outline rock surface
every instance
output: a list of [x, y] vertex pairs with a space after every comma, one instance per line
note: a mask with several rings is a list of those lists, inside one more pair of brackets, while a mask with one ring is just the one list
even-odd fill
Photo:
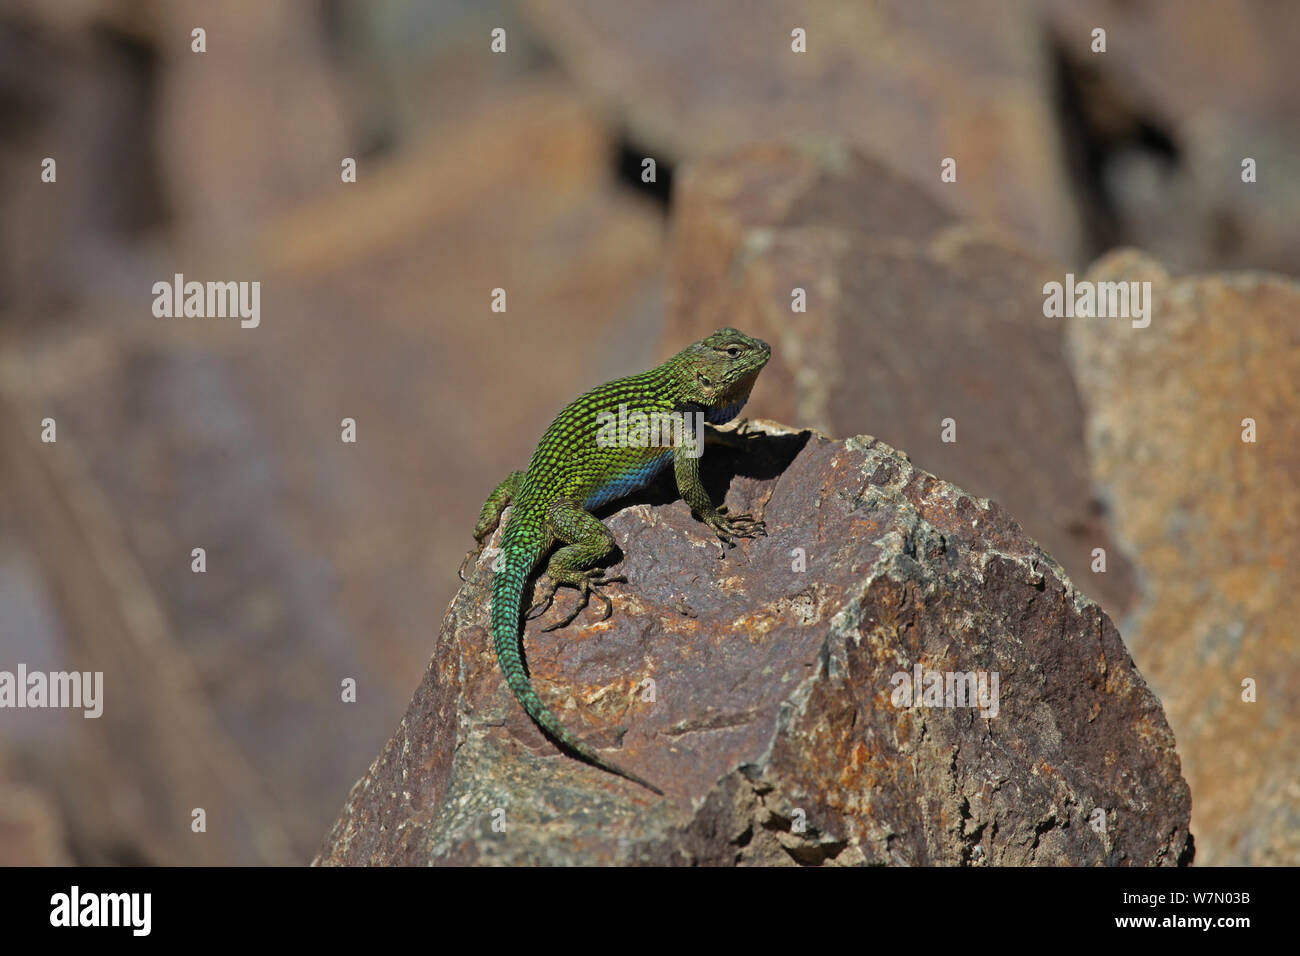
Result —
[[[1096, 263], [1086, 278], [1096, 281], [1151, 281], [1151, 325], [1137, 330], [1127, 321], [1076, 319], [1069, 325], [1071, 350], [1089, 415], [1087, 435], [1097, 483], [1112, 504], [1115, 534], [1139, 567], [1140, 599], [1123, 631], [1135, 658], [1165, 704], [1195, 799], [1198, 861], [1214, 865], [1300, 864], [1300, 697], [1300, 591], [1300, 487], [1300, 425], [1295, 414], [1300, 402], [1300, 283], [1259, 273], [1171, 278], [1160, 264], [1142, 253], [1123, 250]], [[1255, 421], [1257, 442], [1243, 442], [1245, 418]], [[1256, 702], [1242, 700], [1247, 678], [1255, 684]]]
[[[610, 587], [616, 614], [605, 623], [589, 610], [565, 631], [542, 633], [547, 618], [529, 623], [523, 645], [539, 692], [574, 730], [668, 791], [666, 799], [558, 753], [519, 709], [500, 677], [487, 630], [491, 551], [485, 552], [448, 610], [432, 661], [399, 729], [354, 789], [316, 859], [319, 864], [1095, 864], [1172, 865], [1190, 860], [1189, 799], [1168, 725], [1110, 621], [1004, 511], [914, 467], [904, 455], [869, 437], [839, 441], [766, 423], [750, 423], [742, 452], [705, 455], [705, 485], [732, 508], [763, 513], [770, 534], [717, 557], [710, 535], [663, 483], [608, 517], [630, 585]], [[998, 674], [997, 709], [895, 706], [896, 676], [928, 671]]]
[[[988, 228], [962, 223], [914, 184], [855, 150], [823, 142], [817, 146], [754, 145], [682, 168], [674, 209], [667, 352], [722, 325], [736, 325], [773, 343], [773, 359], [749, 407], [753, 415], [804, 422], [837, 437], [867, 432], [908, 451], [919, 464], [980, 495], [999, 500], [1108, 614], [1120, 615], [1133, 597], [1130, 569], [1110, 541], [1091, 487], [1083, 437], [1083, 413], [1062, 344], [1062, 320], [1043, 317], [1043, 283], [1063, 280], [1066, 267]], [[806, 292], [806, 312], [792, 311], [792, 289]], [[1095, 548], [1107, 552], [1106, 572], [1093, 572]], [[955, 441], [945, 441], [944, 420], [953, 419]]]

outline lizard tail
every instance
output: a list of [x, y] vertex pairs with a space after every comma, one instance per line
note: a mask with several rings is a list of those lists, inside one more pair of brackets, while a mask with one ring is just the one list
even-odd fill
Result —
[[520, 654], [521, 633], [520, 622], [524, 584], [540, 554], [535, 554], [524, 560], [505, 558], [493, 581], [491, 625], [497, 656], [508, 685], [523, 709], [552, 739], [569, 752], [600, 768], [636, 783], [662, 796], [664, 792], [652, 783], [608, 760], [565, 728], [556, 716], [540, 699], [524, 669]]

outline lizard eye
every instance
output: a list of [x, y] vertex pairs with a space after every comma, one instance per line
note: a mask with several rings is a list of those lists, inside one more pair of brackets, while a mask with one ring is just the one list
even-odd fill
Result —
[[735, 358], [739, 356], [742, 350], [737, 346], [734, 345], [727, 348], [727, 353], [729, 357]]

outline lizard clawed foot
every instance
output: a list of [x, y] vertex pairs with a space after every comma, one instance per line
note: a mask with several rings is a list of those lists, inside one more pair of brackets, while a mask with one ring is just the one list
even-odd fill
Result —
[[466, 568], [476, 561], [482, 550], [482, 544], [481, 542], [476, 545], [476, 547], [467, 552], [458, 573], [461, 581], [466, 581]]
[[552, 604], [557, 590], [560, 585], [555, 579], [551, 578], [546, 586], [547, 590], [543, 598], [534, 603], [525, 616], [525, 620], [531, 620], [537, 618], [547, 610]]
[[714, 530], [719, 540], [719, 557], [724, 556], [726, 548], [735, 548], [735, 538], [753, 538], [766, 535], [765, 522], [748, 514], [730, 515], [725, 506], [720, 506], [714, 513], [704, 519], [706, 524]]
[[604, 612], [600, 620], [606, 620], [612, 615], [612, 601], [598, 588], [615, 582], [626, 583], [626, 576], [616, 575], [605, 577], [599, 568], [584, 572], [575, 572], [575, 580], [553, 580], [544, 601], [539, 603], [527, 614], [530, 620], [546, 610], [553, 601], [556, 590], [561, 586], [569, 586], [578, 589], [581, 593], [580, 599], [573, 611], [562, 620], [542, 630], [550, 632], [567, 626], [588, 606], [593, 595], [604, 604]]

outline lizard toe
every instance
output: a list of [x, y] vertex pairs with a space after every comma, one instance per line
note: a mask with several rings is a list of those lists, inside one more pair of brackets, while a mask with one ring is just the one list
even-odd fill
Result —
[[572, 623], [577, 617], [589, 604], [591, 591], [588, 589], [582, 589], [582, 594], [580, 599], [572, 611], [563, 619], [543, 629], [544, 632], [549, 632], [561, 629]]

